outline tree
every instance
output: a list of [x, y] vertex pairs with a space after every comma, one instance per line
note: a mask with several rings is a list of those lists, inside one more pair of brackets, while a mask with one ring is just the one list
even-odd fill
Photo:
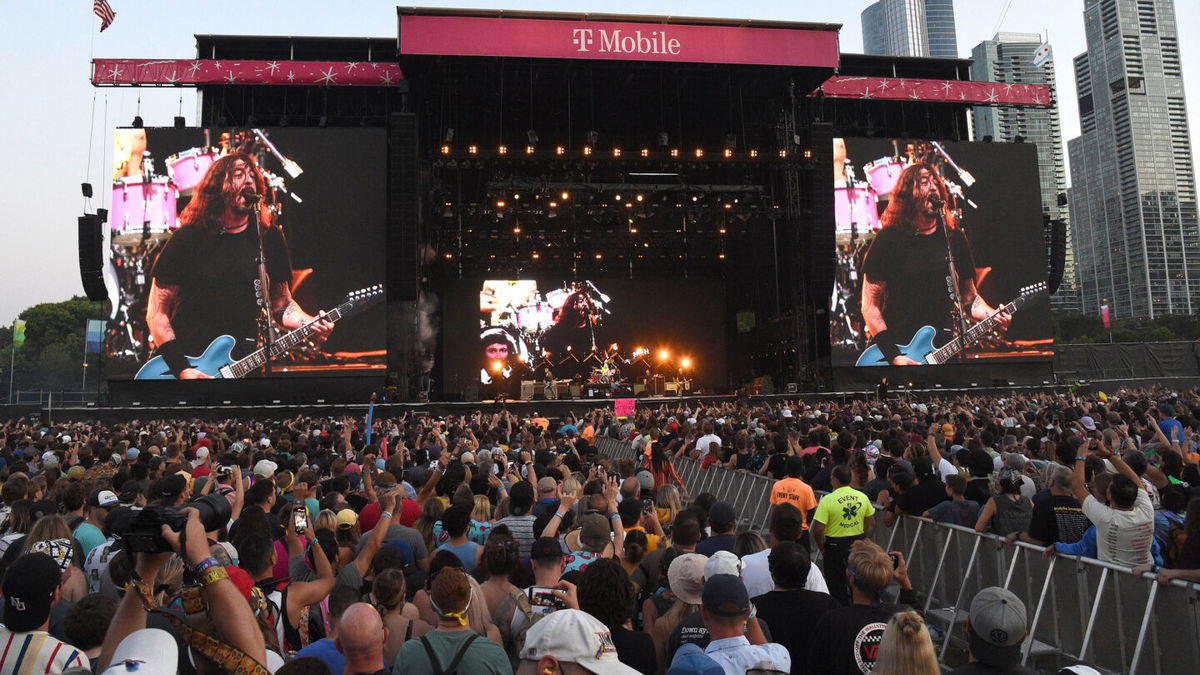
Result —
[[[84, 342], [87, 320], [105, 317], [103, 303], [91, 302], [80, 296], [63, 302], [38, 304], [22, 311], [18, 317], [26, 322], [26, 343], [15, 355], [14, 390], [45, 389], [54, 391], [79, 389], [82, 372]], [[9, 351], [0, 361], [0, 375], [5, 389], [8, 383], [12, 343], [12, 324], [0, 328], [0, 350]]]

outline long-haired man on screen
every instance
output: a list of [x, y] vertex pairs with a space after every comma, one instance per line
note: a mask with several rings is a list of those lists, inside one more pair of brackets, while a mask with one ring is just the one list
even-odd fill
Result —
[[[906, 344], [917, 330], [927, 325], [937, 329], [942, 343], [953, 325], [954, 307], [947, 280], [950, 272], [947, 241], [952, 246], [959, 294], [965, 316], [978, 322], [996, 312], [977, 292], [975, 268], [970, 247], [962, 229], [944, 224], [939, 217], [946, 207], [947, 193], [938, 173], [930, 164], [917, 162], [903, 171], [893, 192], [891, 201], [881, 218], [882, 226], [871, 245], [863, 266], [862, 313], [869, 334], [891, 365], [917, 365], [921, 363], [900, 353], [898, 345]], [[998, 329], [1006, 330], [1011, 318], [1003, 314], [997, 321]]]
[[[258, 268], [258, 239], [249, 222], [256, 199], [264, 194], [265, 182], [252, 158], [237, 151], [214, 162], [180, 217], [181, 226], [165, 244], [154, 266], [146, 318], [159, 355], [163, 356], [174, 375], [182, 380], [210, 377], [189, 365], [185, 356], [200, 354], [214, 338], [228, 334], [236, 339], [235, 358], [257, 348], [260, 309], [257, 298]], [[301, 327], [317, 318], [305, 313], [290, 295], [291, 263], [286, 241], [281, 230], [271, 225], [267, 214], [263, 212], [261, 228], [272, 319], [287, 330]], [[323, 341], [333, 329], [333, 323], [323, 319], [316, 325], [315, 336]]]

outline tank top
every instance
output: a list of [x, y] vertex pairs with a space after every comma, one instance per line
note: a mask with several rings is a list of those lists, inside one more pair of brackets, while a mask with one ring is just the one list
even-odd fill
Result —
[[1020, 532], [1028, 530], [1030, 524], [1032, 512], [1032, 505], [1029, 500], [1022, 498], [1011, 500], [1005, 495], [996, 495], [994, 499], [996, 506], [996, 512], [992, 520], [992, 533], [1001, 536], [1005, 536], [1013, 532]]
[[473, 574], [476, 566], [476, 551], [479, 547], [479, 544], [468, 540], [465, 544], [459, 545], [444, 544], [439, 546], [437, 550], [447, 550], [455, 554], [463, 563], [465, 571], [469, 574]]

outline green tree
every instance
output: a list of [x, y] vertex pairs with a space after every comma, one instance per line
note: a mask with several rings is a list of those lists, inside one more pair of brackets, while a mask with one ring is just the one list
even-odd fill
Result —
[[[81, 381], [86, 320], [105, 317], [104, 303], [91, 302], [80, 296], [66, 301], [34, 305], [21, 312], [19, 318], [26, 322], [26, 343], [15, 355], [14, 390], [44, 389], [51, 390], [78, 390]], [[8, 352], [0, 360], [0, 379], [7, 394], [12, 343], [12, 324], [0, 328], [0, 349]], [[94, 356], [91, 363], [97, 363]]]

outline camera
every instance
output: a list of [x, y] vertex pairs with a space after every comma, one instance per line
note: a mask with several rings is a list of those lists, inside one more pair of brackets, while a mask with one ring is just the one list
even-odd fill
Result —
[[165, 524], [175, 531], [180, 533], [187, 523], [187, 514], [181, 512], [183, 508], [190, 507], [198, 510], [201, 521], [206, 532], [217, 530], [227, 525], [231, 515], [231, 507], [224, 495], [206, 495], [179, 507], [168, 507], [160, 505], [149, 505], [145, 507], [122, 506], [115, 509], [106, 519], [106, 526], [110, 533], [123, 541], [126, 549], [133, 553], [155, 553], [172, 551], [171, 545], [161, 536], [161, 526]]

